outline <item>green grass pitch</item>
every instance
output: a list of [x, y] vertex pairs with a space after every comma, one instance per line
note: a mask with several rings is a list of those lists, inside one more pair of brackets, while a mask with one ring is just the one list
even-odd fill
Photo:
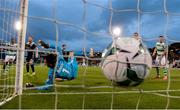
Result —
[[[72, 81], [56, 82], [57, 87], [52, 90], [48, 91], [28, 90], [24, 90], [22, 96], [18, 96], [13, 99], [0, 107], [2, 109], [12, 109], [10, 108], [18, 109], [20, 104], [22, 109], [54, 109], [56, 104], [58, 109], [83, 109], [81, 108], [88, 109], [110, 109], [111, 107], [115, 109], [135, 109], [137, 105], [138, 99], [140, 99], [138, 109], [165, 109], [167, 104], [168, 98], [165, 96], [168, 82], [161, 79], [153, 79], [155, 76], [155, 69], [151, 70], [149, 78], [145, 80], [145, 82], [137, 87], [131, 88], [112, 87], [111, 82], [106, 79], [103, 74], [100, 68], [96, 67], [80, 67], [79, 70], [78, 78]], [[43, 85], [47, 77], [48, 68], [44, 66], [36, 66], [36, 76], [32, 77], [24, 75], [24, 84], [29, 81], [33, 83], [33, 84], [37, 86], [39, 85]], [[170, 71], [171, 81], [170, 86], [170, 90], [180, 90], [180, 70], [171, 69]], [[168, 109], [180, 109], [180, 98], [169, 98], [170, 103]], [[180, 91], [172, 91], [168, 93], [172, 96], [180, 96]], [[144, 91], [153, 91], [151, 92], [141, 92], [143, 93], [136, 92], [132, 92], [138, 90], [141, 89]], [[156, 92], [157, 90], [165, 90], [163, 91]], [[65, 85], [72, 86], [70, 87], [65, 87]], [[81, 87], [81, 85], [85, 85], [85, 87]], [[113, 90], [114, 94], [111, 94]], [[57, 100], [57, 103], [54, 102]], [[113, 104], [111, 105], [112, 100]], [[99, 88], [95, 87], [99, 86]], [[21, 104], [18, 103], [21, 102]], [[112, 98], [113, 95], [113, 100]]]

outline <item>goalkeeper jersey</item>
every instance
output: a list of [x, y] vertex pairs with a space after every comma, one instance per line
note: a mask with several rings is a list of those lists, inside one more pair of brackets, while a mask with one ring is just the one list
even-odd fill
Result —
[[[50, 68], [48, 74], [48, 78], [46, 82], [46, 85], [39, 87], [36, 89], [42, 90], [46, 90], [50, 88], [51, 87], [52, 87], [54, 80], [53, 75], [54, 77], [54, 73], [55, 73], [55, 77], [58, 78], [60, 78], [70, 80], [75, 79], [77, 77], [78, 65], [76, 60], [77, 59], [73, 57], [68, 59], [68, 63], [63, 57], [63, 55], [61, 49], [60, 47], [59, 49], [59, 45], [57, 48], [59, 53], [57, 61], [57, 65], [56, 68]], [[51, 44], [50, 43], [49, 48], [56, 49], [56, 45], [55, 44]]]
[[158, 42], [156, 43], [157, 55], [160, 56], [166, 51], [166, 44], [164, 42], [160, 43], [162, 42]]

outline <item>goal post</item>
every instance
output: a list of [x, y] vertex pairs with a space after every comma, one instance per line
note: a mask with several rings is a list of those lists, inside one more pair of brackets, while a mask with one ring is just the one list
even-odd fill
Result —
[[22, 94], [23, 88], [23, 76], [24, 60], [24, 56], [25, 52], [24, 54], [25, 44], [26, 32], [27, 24], [28, 8], [28, 0], [21, 0], [20, 3], [21, 1], [20, 6], [20, 16], [19, 21], [20, 19], [19, 23], [20, 21], [20, 27], [18, 31], [18, 38], [17, 55], [16, 70], [15, 88], [15, 94], [20, 95]]

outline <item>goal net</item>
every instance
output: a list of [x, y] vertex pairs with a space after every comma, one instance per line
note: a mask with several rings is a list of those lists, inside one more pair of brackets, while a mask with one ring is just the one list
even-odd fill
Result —
[[[9, 99], [14, 96], [15, 80], [15, 74], [16, 66], [14, 61], [7, 61], [10, 59], [10, 55], [8, 56], [9, 58], [7, 58], [7, 54], [12, 52], [12, 58], [14, 53], [15, 54], [16, 54], [16, 50], [11, 50], [11, 44], [10, 46], [11, 39], [17, 40], [17, 32], [14, 28], [14, 21], [18, 20], [18, 14], [14, 12], [11, 12], [13, 10], [18, 12], [19, 11], [19, 7], [20, 5], [18, 1], [11, 3], [11, 1], [1, 0], [0, 3], [0, 30], [1, 36], [0, 34], [1, 42], [1, 53], [0, 57], [1, 61], [0, 78], [0, 94], [1, 99], [0, 100], [1, 104], [2, 104]], [[10, 9], [11, 11], [9, 11]], [[14, 59], [13, 57], [12, 59]], [[5, 60], [6, 58], [6, 62]]]
[[[69, 109], [75, 108], [80, 109], [90, 109], [94, 108], [99, 109], [136, 109], [169, 109], [180, 108], [177, 102], [180, 101], [180, 87], [178, 87], [180, 80], [180, 71], [178, 68], [180, 58], [179, 57], [179, 49], [180, 37], [178, 37], [179, 33], [179, 25], [180, 9], [174, 5], [180, 4], [179, 0], [153, 0], [149, 1], [145, 0], [12, 0], [0, 0], [0, 22], [1, 52], [0, 59], [1, 57], [0, 92], [0, 104], [2, 108], [17, 108], [58, 109], [62, 108]], [[104, 76], [101, 70], [101, 62], [104, 58], [101, 58], [102, 51], [112, 42], [113, 30], [116, 27], [120, 27], [122, 30], [121, 36], [127, 36], [132, 37], [135, 32], [139, 33], [141, 40], [148, 46], [151, 55], [160, 35], [164, 36], [166, 45], [168, 46], [168, 66], [166, 64], [168, 80], [163, 80], [162, 78], [164, 75], [161, 69], [160, 71], [161, 79], [155, 79], [157, 65], [153, 65], [154, 68], [150, 71], [150, 75], [140, 86], [129, 88], [123, 88], [116, 86]], [[44, 63], [44, 57], [49, 53], [58, 53], [57, 47], [59, 46], [66, 51], [64, 57], [66, 60], [69, 56], [69, 52], [73, 51], [79, 65], [78, 76], [75, 80], [59, 82], [60, 81], [54, 81], [53, 89], [49, 90], [34, 90], [34, 88], [44, 85], [48, 75], [48, 68]], [[33, 64], [35, 68], [35, 72], [29, 67], [30, 71], [22, 65], [27, 65], [27, 57], [28, 52], [32, 52], [34, 57]], [[40, 40], [57, 45], [55, 49], [45, 49], [37, 45], [39, 40]], [[37, 47], [33, 49], [25, 49], [25, 40], [24, 36], [26, 36], [26, 42], [28, 42], [28, 37], [32, 37], [34, 42]], [[16, 58], [12, 62], [4, 63], [8, 52], [15, 54]], [[19, 31], [14, 27], [19, 19], [23, 28]], [[30, 88], [25, 87], [27, 82], [34, 85], [34, 87]], [[11, 45], [13, 38], [16, 41], [17, 47]], [[7, 103], [6, 102], [18, 95], [14, 99]], [[166, 66], [157, 66], [163, 69]], [[28, 15], [27, 15], [27, 8], [29, 8]], [[27, 20], [27, 30], [26, 27], [26, 18]], [[5, 69], [2, 68], [5, 64]], [[27, 2], [27, 4], [22, 4]]]
[[24, 19], [27, 15], [27, 8], [25, 8], [26, 1], [14, 0], [15, 1], [7, 0], [1, 0], [0, 3], [0, 31], [1, 35], [0, 42], [0, 62], [1, 66], [0, 73], [0, 97], [1, 97], [0, 101], [0, 105], [2, 105], [14, 98], [17, 94], [18, 95], [22, 94], [22, 82], [23, 76], [22, 78], [23, 73], [24, 53], [24, 47], [26, 28], [26, 19]]

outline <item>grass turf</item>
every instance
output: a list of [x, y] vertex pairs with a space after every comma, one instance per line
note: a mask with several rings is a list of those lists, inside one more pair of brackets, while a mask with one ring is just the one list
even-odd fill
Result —
[[[71, 81], [57, 82], [56, 81], [56, 85], [68, 85], [73, 87], [57, 87], [52, 90], [47, 91], [29, 90], [24, 90], [22, 96], [18, 96], [9, 102], [0, 107], [2, 109], [10, 109], [12, 108], [17, 109], [20, 107], [24, 109], [54, 109], [56, 104], [56, 108], [65, 109], [83, 109], [81, 108], [90, 109], [110, 109], [111, 107], [115, 109], [132, 109], [137, 107], [138, 98], [140, 102], [138, 108], [143, 109], [162, 109], [166, 108], [167, 102], [167, 97], [158, 96], [151, 93], [127, 93], [140, 89], [144, 91], [166, 90], [168, 82], [161, 79], [152, 79], [156, 76], [154, 68], [151, 70], [149, 78], [145, 80], [145, 82], [139, 86], [132, 88], [111, 87], [111, 82], [106, 79], [103, 74], [100, 68], [96, 67], [86, 67], [88, 68], [79, 67], [79, 74], [77, 79]], [[43, 85], [47, 77], [48, 68], [44, 66], [36, 66], [36, 76], [34, 77], [24, 75], [24, 84], [29, 81], [37, 86]], [[170, 90], [176, 90], [180, 89], [180, 70], [170, 70], [171, 79]], [[180, 104], [179, 106], [180, 99], [170, 98], [170, 103], [168, 108], [173, 109], [180, 109]], [[174, 91], [176, 92], [170, 92], [170, 95], [180, 96], [180, 92]], [[164, 92], [160, 92], [161, 95], [166, 95], [166, 91], [162, 91]], [[76, 86], [80, 86], [85, 84], [85, 87], [74, 87]], [[94, 88], [97, 86], [101, 86], [103, 88]], [[114, 90], [114, 94], [110, 93]], [[125, 92], [122, 94], [117, 92]], [[4, 84], [1, 81], [0, 84]], [[7, 84], [12, 83], [12, 81]], [[113, 94], [113, 99], [111, 98]], [[111, 105], [112, 100], [113, 104]], [[42, 94], [39, 93], [44, 93]]]

